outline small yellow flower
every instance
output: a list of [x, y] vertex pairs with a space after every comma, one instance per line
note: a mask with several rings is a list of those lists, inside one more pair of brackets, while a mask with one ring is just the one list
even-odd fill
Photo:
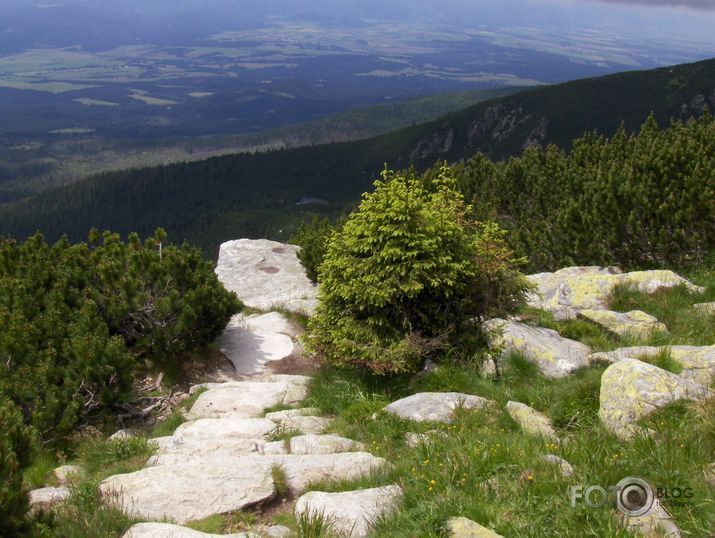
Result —
[[423, 464], [425, 465], [429, 464], [430, 460], [429, 459], [425, 459], [427, 460], [424, 460]]
[[431, 485], [435, 485], [436, 484], [436, 480], [432, 479], [430, 482]]
[[530, 474], [528, 475], [527, 476], [527, 480], [532, 481], [534, 480], [534, 477]]

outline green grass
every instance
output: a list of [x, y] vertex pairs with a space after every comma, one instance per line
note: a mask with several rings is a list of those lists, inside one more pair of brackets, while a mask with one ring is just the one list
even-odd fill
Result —
[[[626, 476], [641, 476], [661, 486], [689, 485], [696, 492], [691, 506], [670, 508], [680, 528], [694, 536], [705, 536], [715, 521], [715, 505], [703, 475], [715, 445], [715, 409], [697, 404], [679, 404], [647, 419], [643, 424], [658, 434], [655, 438], [639, 437], [624, 443], [604, 429], [598, 418], [600, 379], [605, 365], [579, 370], [566, 379], [550, 380], [542, 376], [531, 363], [517, 355], [507, 360], [504, 376], [493, 381], [478, 376], [478, 366], [445, 361], [436, 372], [410, 379], [371, 379], [353, 370], [320, 370], [314, 379], [308, 402], [338, 416], [332, 430], [366, 444], [369, 451], [390, 461], [395, 468], [352, 481], [311, 484], [310, 490], [341, 491], [398, 483], [405, 490], [405, 501], [398, 513], [385, 519], [376, 528], [373, 536], [443, 536], [445, 523], [452, 516], [466, 516], [506, 536], [586, 536], [629, 537], [616, 523], [611, 509], [592, 510], [581, 504], [571, 509], [568, 494], [569, 485], [614, 485]], [[421, 391], [461, 391], [487, 397], [497, 403], [479, 412], [460, 412], [452, 425], [410, 423], [380, 411], [385, 404], [401, 396]], [[505, 412], [504, 405], [509, 399], [523, 402], [551, 416], [564, 443], [558, 445], [524, 434]], [[575, 477], [566, 480], [541, 457], [548, 453], [558, 454], [575, 466]], [[431, 442], [414, 448], [405, 445], [404, 433], [436, 429], [446, 432], [444, 436], [433, 436]]]
[[693, 293], [684, 286], [680, 286], [649, 295], [621, 285], [615, 289], [610, 301], [611, 309], [619, 311], [641, 310], [655, 317], [668, 327], [668, 334], [656, 334], [647, 343], [653, 345], [673, 345], [677, 344], [700, 345], [711, 345], [715, 343], [715, 316], [692, 309], [692, 304], [715, 301], [715, 255], [711, 255], [704, 263], [686, 270], [681, 273], [695, 284], [705, 288], [705, 292], [701, 294]]

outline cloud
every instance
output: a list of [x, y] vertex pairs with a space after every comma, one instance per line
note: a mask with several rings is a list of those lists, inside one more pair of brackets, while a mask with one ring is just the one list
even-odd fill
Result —
[[715, 11], [715, 0], [594, 0], [603, 3], [623, 4], [632, 5], [638, 5], [656, 7], [682, 7], [694, 9]]

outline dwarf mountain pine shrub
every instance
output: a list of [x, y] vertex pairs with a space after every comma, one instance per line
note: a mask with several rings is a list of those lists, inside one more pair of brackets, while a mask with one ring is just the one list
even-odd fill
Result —
[[473, 320], [501, 312], [520, 303], [529, 286], [518, 270], [519, 263], [505, 245], [499, 227], [492, 223], [481, 224], [470, 219], [469, 210], [446, 167], [441, 173], [427, 184], [411, 174], [401, 174], [385, 171], [374, 192], [364, 195], [358, 210], [349, 217], [342, 228], [330, 236], [325, 257], [319, 272], [321, 287], [317, 313], [309, 322], [305, 341], [308, 349], [331, 363], [362, 365], [379, 374], [398, 373], [414, 370], [422, 357], [445, 344], [447, 339], [463, 331]]
[[38, 234], [21, 244], [8, 240], [0, 243], [0, 357], [0, 389], [22, 412], [24, 420], [36, 428], [44, 442], [53, 442], [70, 434], [77, 426], [102, 417], [128, 394], [134, 371], [141, 367], [158, 366], [181, 359], [185, 352], [209, 343], [217, 336], [240, 305], [235, 296], [224, 289], [199, 251], [186, 245], [180, 247], [163, 245], [164, 234], [161, 230], [143, 242], [134, 234], [126, 244], [116, 234], [91, 232], [90, 243], [71, 244], [64, 239], [51, 246]]
[[11, 538], [25, 536], [27, 530], [25, 515], [28, 509], [28, 498], [23, 482], [23, 470], [29, 465], [34, 439], [31, 430], [24, 425], [22, 415], [13, 404], [0, 392], [0, 536]]

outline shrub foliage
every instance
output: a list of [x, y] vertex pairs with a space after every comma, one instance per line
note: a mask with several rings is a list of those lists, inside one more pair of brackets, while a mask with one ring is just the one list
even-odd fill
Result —
[[[631, 267], [677, 266], [704, 259], [715, 247], [715, 122], [707, 110], [700, 118], [687, 123], [673, 122], [667, 129], [660, 129], [652, 115], [637, 134], [628, 135], [622, 127], [610, 140], [592, 133], [574, 141], [570, 153], [553, 146], [528, 148], [521, 157], [494, 163], [480, 154], [466, 163], [455, 165], [452, 170], [463, 192], [480, 218], [495, 218], [508, 232], [509, 243], [519, 255], [528, 255], [531, 270], [552, 270], [568, 265], [614, 264]], [[439, 176], [441, 168], [436, 167], [427, 173], [427, 177]]]
[[32, 451], [33, 437], [31, 430], [24, 425], [21, 414], [15, 407], [4, 395], [0, 392], [0, 536], [10, 538], [24, 536], [27, 529], [24, 516], [28, 508], [27, 492], [23, 483], [23, 469], [28, 466]]
[[302, 222], [297, 231], [288, 241], [301, 247], [297, 255], [303, 266], [305, 267], [307, 276], [314, 282], [318, 281], [319, 268], [325, 256], [328, 239], [335, 228], [326, 217], [321, 219], [316, 216], [311, 222]]
[[80, 425], [107, 412], [128, 393], [136, 368], [180, 359], [183, 353], [212, 341], [240, 306], [235, 296], [224, 289], [199, 251], [186, 245], [179, 247], [162, 245], [166, 235], [159, 229], [154, 236], [142, 242], [133, 234], [125, 244], [116, 234], [91, 232], [90, 243], [70, 244], [66, 239], [49, 246], [39, 234], [20, 244], [8, 239], [0, 244], [0, 361], [0, 392], [6, 394], [22, 412], [25, 421], [36, 428], [46, 443], [61, 438]]
[[459, 331], [474, 318], [497, 313], [519, 303], [528, 286], [517, 269], [518, 263], [507, 248], [497, 225], [474, 222], [447, 168], [429, 182], [423, 182], [412, 174], [383, 173], [383, 180], [375, 183], [375, 192], [364, 195], [358, 210], [349, 217], [342, 228], [330, 236], [324, 261], [320, 268], [320, 304], [316, 315], [310, 320], [306, 342], [308, 349], [333, 362], [363, 365], [380, 374], [405, 372], [414, 369], [425, 354], [444, 343], [448, 335]]

